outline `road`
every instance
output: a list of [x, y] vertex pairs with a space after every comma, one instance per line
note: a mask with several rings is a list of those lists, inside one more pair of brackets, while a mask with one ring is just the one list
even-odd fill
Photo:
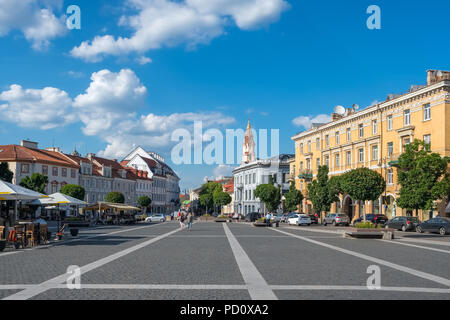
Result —
[[[343, 238], [338, 228], [317, 226], [313, 227], [290, 227], [283, 225], [279, 228], [259, 228], [243, 223], [195, 223], [192, 231], [180, 230], [176, 221], [157, 224], [140, 224], [132, 226], [111, 226], [82, 230], [79, 237], [44, 247], [0, 253], [0, 299], [12, 300], [19, 299], [151, 299], [160, 300], [187, 299], [191, 300], [294, 299], [450, 299], [450, 237], [398, 233], [399, 239], [391, 241]], [[68, 289], [66, 281], [69, 276], [66, 269], [70, 266], [78, 266], [81, 276], [81, 289]], [[370, 265], [380, 270], [381, 288], [371, 290], [367, 286]]]

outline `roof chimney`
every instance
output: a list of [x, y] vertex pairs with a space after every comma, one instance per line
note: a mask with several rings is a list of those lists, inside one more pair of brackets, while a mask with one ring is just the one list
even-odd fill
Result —
[[23, 147], [34, 149], [38, 149], [38, 142], [34, 142], [26, 140], [21, 140], [20, 145]]

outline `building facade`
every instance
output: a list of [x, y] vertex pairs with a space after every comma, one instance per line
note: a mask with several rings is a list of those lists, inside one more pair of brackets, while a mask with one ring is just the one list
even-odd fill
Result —
[[112, 170], [111, 166], [107, 166], [99, 163], [94, 163], [93, 157], [83, 157], [75, 151], [71, 154], [66, 154], [66, 157], [74, 163], [79, 165], [79, 185], [85, 189], [85, 196], [84, 201], [91, 203], [95, 203], [101, 201], [105, 201], [107, 194], [113, 190], [113, 183]]
[[22, 140], [20, 145], [8, 145], [0, 146], [0, 162], [7, 162], [9, 168], [13, 173], [13, 184], [20, 184], [23, 178], [29, 177], [34, 173], [39, 173], [48, 177], [48, 183], [46, 187], [45, 193], [48, 194], [59, 192], [64, 185], [69, 184], [79, 184], [79, 166], [66, 158], [64, 154], [57, 148], [39, 149], [37, 142], [34, 142]]
[[[307, 196], [307, 186], [316, 175], [320, 165], [328, 165], [330, 172], [330, 176], [339, 175], [356, 168], [366, 167], [378, 172], [385, 178], [387, 185], [386, 191], [377, 201], [362, 203], [355, 201], [348, 195], [340, 195], [340, 201], [332, 205], [331, 212], [344, 212], [354, 219], [366, 213], [384, 213], [390, 218], [408, 213], [396, 205], [396, 199], [399, 195], [400, 186], [397, 181], [396, 165], [405, 145], [416, 139], [423, 140], [431, 145], [431, 150], [445, 156], [450, 156], [450, 77], [450, 72], [428, 70], [427, 84], [422, 86], [412, 86], [408, 93], [400, 95], [389, 95], [386, 101], [358, 111], [356, 107], [349, 108], [337, 107], [331, 122], [324, 124], [313, 124], [310, 130], [295, 135], [292, 139], [295, 143], [295, 163], [291, 165], [294, 173], [297, 188], [305, 195], [301, 210], [307, 213], [312, 213], [312, 205]], [[426, 220], [438, 212], [419, 212], [419, 219]], [[444, 217], [446, 202], [437, 205], [437, 211]]]
[[288, 181], [289, 171], [289, 159], [294, 158], [294, 155], [283, 154], [263, 160], [256, 159], [255, 150], [255, 144], [253, 138], [250, 121], [245, 132], [243, 150], [242, 161], [240, 166], [233, 170], [234, 188], [234, 212], [240, 214], [245, 215], [252, 212], [264, 213], [264, 205], [259, 199], [255, 197], [255, 191], [257, 186], [261, 184], [268, 184], [271, 176], [275, 185], [279, 185], [283, 194], [289, 191], [289, 185]]
[[151, 211], [154, 213], [169, 213], [177, 207], [179, 203], [179, 196], [180, 192], [179, 183], [180, 179], [177, 175], [165, 162], [164, 158], [153, 152], [149, 152], [140, 147], [137, 147], [122, 160], [121, 164], [139, 170], [145, 171], [148, 173], [148, 177], [152, 180], [152, 206]]

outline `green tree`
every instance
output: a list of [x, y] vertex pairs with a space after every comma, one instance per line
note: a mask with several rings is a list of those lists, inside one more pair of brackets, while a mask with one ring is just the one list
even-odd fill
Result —
[[113, 191], [115, 192], [109, 192], [106, 197], [105, 200], [106, 202], [122, 204], [125, 202], [125, 198], [123, 194], [119, 192]]
[[40, 193], [45, 193], [45, 189], [47, 184], [48, 184], [48, 177], [39, 173], [34, 173], [30, 176], [32, 177], [27, 176], [21, 180], [20, 185], [21, 186], [31, 190], [33, 190]]
[[220, 190], [216, 189], [214, 193], [213, 194], [213, 199], [214, 205], [218, 206], [220, 208], [227, 205], [232, 202], [231, 196], [227, 193]]
[[211, 208], [214, 204], [213, 199], [213, 195], [209, 194], [210, 193], [206, 193], [202, 195], [201, 195], [199, 199], [199, 202], [202, 207], [206, 209], [206, 213], [208, 213], [208, 208]]
[[85, 189], [81, 186], [73, 184], [65, 184], [61, 189], [61, 193], [69, 196], [83, 201], [85, 196]]
[[334, 202], [338, 201], [338, 197], [340, 186], [340, 177], [332, 177], [330, 180], [328, 177], [329, 170], [328, 166], [320, 166], [318, 172], [316, 179], [311, 182], [308, 186], [309, 197], [313, 205], [314, 211], [319, 214], [322, 212], [326, 212], [330, 211], [331, 206]]
[[434, 209], [434, 201], [449, 196], [450, 190], [449, 175], [447, 171], [447, 167], [450, 161], [450, 157], [442, 157], [437, 153], [431, 153], [430, 145], [416, 139], [411, 143], [405, 146], [405, 151], [399, 156], [398, 171], [398, 181], [401, 186], [400, 195], [397, 201], [398, 206], [410, 210], [415, 210], [417, 215], [419, 210], [429, 210]]
[[291, 182], [289, 190], [290, 191], [285, 194], [285, 206], [288, 211], [294, 211], [298, 210], [298, 206], [300, 205], [304, 198], [302, 194], [299, 190], [296, 189], [295, 184], [294, 182]]
[[[377, 172], [366, 168], [359, 168], [350, 171], [341, 176], [339, 180], [342, 191], [347, 194], [355, 200], [360, 201], [373, 201], [377, 200], [384, 191], [386, 187], [385, 179]], [[364, 213], [364, 221], [366, 216]]]
[[281, 196], [279, 187], [275, 187], [274, 185], [269, 183], [270, 184], [264, 184], [258, 185], [255, 191], [254, 195], [261, 200], [264, 204], [264, 215], [266, 212], [266, 208], [271, 212], [275, 211], [278, 207], [280, 204], [281, 200]]
[[1, 162], [3, 163], [0, 163], [0, 180], [6, 181], [7, 182], [12, 183], [13, 176], [13, 172], [9, 170], [8, 165], [9, 164], [5, 162]]
[[147, 211], [147, 208], [151, 205], [152, 201], [151, 198], [145, 195], [138, 198], [138, 203], [140, 207], [144, 209], [144, 215]]

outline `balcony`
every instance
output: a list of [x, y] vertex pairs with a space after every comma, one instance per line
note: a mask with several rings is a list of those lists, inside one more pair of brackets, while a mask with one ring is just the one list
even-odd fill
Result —
[[300, 173], [298, 177], [300, 178], [298, 179], [311, 180], [313, 179], [313, 172], [310, 170], [305, 170], [301, 172]]
[[235, 186], [237, 189], [243, 189], [243, 183], [236, 183]]
[[294, 182], [295, 180], [295, 175], [292, 173], [288, 174], [286, 176], [286, 181], [290, 182]]
[[387, 158], [387, 165], [391, 167], [398, 167], [399, 159], [400, 154], [392, 154], [391, 156]]

